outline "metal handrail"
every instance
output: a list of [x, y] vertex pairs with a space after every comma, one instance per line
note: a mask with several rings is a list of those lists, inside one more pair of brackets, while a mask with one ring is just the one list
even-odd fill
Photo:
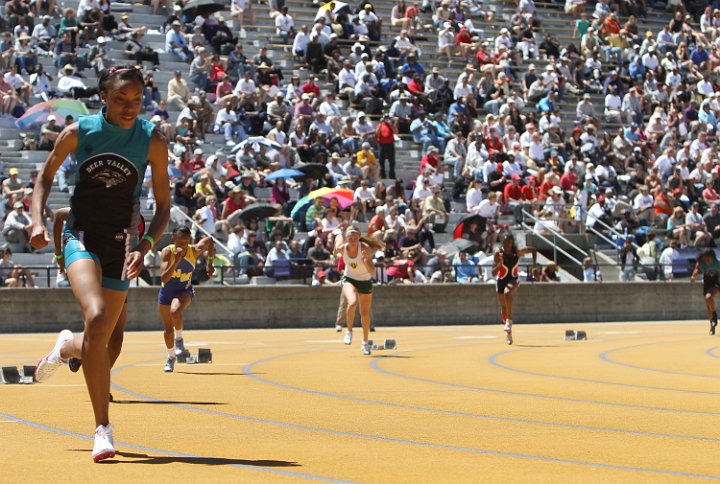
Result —
[[[584, 250], [573, 243], [568, 239], [561, 234], [560, 232], [548, 227], [548, 228], [555, 236], [559, 238], [564, 242], [579, 252], [585, 257], [588, 257], [588, 253]], [[524, 209], [522, 209], [523, 216], [528, 216], [533, 222], [537, 223], [539, 219]]]
[[[546, 237], [544, 235], [537, 233], [533, 233], [533, 235], [538, 237], [545, 242], [553, 246], [555, 250], [559, 252], [579, 266], [582, 267], [582, 262], [578, 260], [561, 248], [557, 246]], [[525, 230], [533, 230], [530, 226], [523, 221], [522, 225]]]
[[225, 251], [227, 255], [233, 255], [232, 251], [214, 236], [208, 232], [199, 224], [189, 216], [176, 205], [171, 206], [177, 209], [178, 214], [179, 213], [194, 226], [202, 232], [212, 239], [215, 245], [220, 247]]
[[[599, 223], [606, 229], [611, 233], [619, 237], [626, 237], [618, 231], [601, 220], [597, 218], [596, 223]], [[605, 236], [594, 229], [592, 226], [591, 229], [595, 234], [599, 236], [612, 245], [616, 244], [611, 240]], [[632, 242], [633, 248], [637, 249], [641, 248], [634, 242]]]

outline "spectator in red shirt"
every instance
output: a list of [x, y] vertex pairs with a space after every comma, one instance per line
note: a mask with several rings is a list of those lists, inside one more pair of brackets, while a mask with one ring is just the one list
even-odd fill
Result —
[[538, 171], [538, 176], [542, 172], [541, 178], [542, 180], [539, 187], [541, 200], [546, 200], [549, 196], [550, 190], [556, 185], [553, 176], [547, 175], [544, 168]]
[[376, 208], [376, 214], [373, 216], [368, 225], [368, 235], [372, 235], [373, 233], [378, 232], [384, 233], [386, 229], [385, 214], [384, 207], [380, 206]]
[[459, 51], [461, 56], [466, 59], [468, 58], [468, 54], [473, 45], [472, 36], [464, 25], [460, 27], [460, 31], [456, 34], [455, 39], [455, 46]]
[[512, 202], [519, 202], [522, 200], [522, 196], [521, 177], [518, 175], [511, 176], [512, 182], [506, 185], [504, 189], [504, 198], [505, 204], [509, 204]]
[[529, 203], [535, 202], [538, 196], [536, 185], [536, 180], [534, 176], [528, 179], [528, 183], [522, 187], [522, 200], [526, 202], [531, 202]]
[[494, 64], [494, 60], [490, 54], [486, 51], [485, 46], [481, 44], [478, 48], [477, 52], [475, 56], [476, 64], [482, 67], [482, 66], [490, 64]]
[[571, 168], [561, 176], [560, 181], [560, 185], [562, 189], [566, 192], [570, 191], [574, 191], [576, 182], [578, 181], [578, 176], [573, 168]]
[[246, 191], [239, 186], [235, 186], [222, 204], [222, 211], [220, 217], [221, 220], [227, 220], [234, 213], [239, 210], [245, 209], [249, 201], [254, 202], [255, 200], [248, 196]]
[[437, 148], [431, 145], [428, 149], [427, 154], [422, 158], [420, 168], [420, 174], [425, 173], [425, 168], [428, 164], [430, 166], [435, 170], [437, 170], [439, 163], [439, 159], [437, 153]]
[[314, 96], [314, 100], [318, 100], [320, 97], [320, 90], [319, 85], [315, 82], [316, 78], [315, 76], [310, 76], [305, 84], [302, 85], [302, 90], [303, 94], [310, 94]]
[[205, 161], [203, 158], [203, 153], [202, 149], [198, 148], [194, 150], [194, 157], [190, 162], [190, 166], [192, 173], [196, 173], [205, 168]]
[[605, 30], [606, 36], [611, 35], [618, 35], [621, 29], [620, 23], [615, 13], [611, 13], [605, 21]]
[[503, 149], [502, 142], [500, 138], [497, 134], [496, 130], [494, 126], [490, 126], [488, 135], [486, 136], [485, 141], [486, 148], [490, 154], [504, 150]]
[[421, 74], [415, 74], [412, 80], [408, 84], [408, 90], [414, 95], [424, 95], [424, 85]]
[[380, 166], [380, 177], [386, 179], [385, 160], [388, 160], [389, 170], [389, 178], [396, 179], [395, 168], [395, 135], [397, 131], [396, 127], [392, 122], [388, 114], [385, 114], [375, 129], [376, 139], [379, 145], [379, 153], [378, 162]]

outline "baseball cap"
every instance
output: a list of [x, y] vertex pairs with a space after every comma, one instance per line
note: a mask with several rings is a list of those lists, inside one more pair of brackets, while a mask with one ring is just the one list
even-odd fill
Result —
[[551, 189], [551, 193], [552, 192], [556, 194], [562, 194], [562, 190], [559, 186], [555, 186]]
[[13, 206], [14, 209], [24, 208], [24, 205], [22, 201], [16, 201]]
[[12, 168], [9, 170], [9, 174], [12, 176], [13, 175], [17, 175], [19, 174], [19, 170], [16, 168]]
[[202, 149], [198, 148], [194, 150], [194, 155], [202, 155], [203, 153]]
[[51, 114], [51, 115], [48, 116], [47, 119], [48, 122], [52, 121], [56, 121], [56, 116]]
[[605, 201], [605, 197], [601, 195], [600, 197], [599, 195], [597, 199], [598, 203], [604, 203]]

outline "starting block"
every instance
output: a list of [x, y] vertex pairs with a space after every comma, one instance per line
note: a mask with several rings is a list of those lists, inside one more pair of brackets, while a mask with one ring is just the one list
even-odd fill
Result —
[[2, 383], [7, 384], [21, 384], [21, 379], [20, 374], [18, 371], [17, 367], [11, 366], [5, 366], [0, 369], [0, 376], [2, 380]]
[[586, 340], [587, 340], [587, 335], [585, 331], [566, 330], [565, 333], [565, 338], [563, 338], [567, 341]]
[[395, 339], [385, 339], [382, 344], [377, 344], [372, 340], [368, 341], [371, 346], [371, 350], [395, 350], [397, 347], [397, 343]]
[[4, 384], [33, 384], [35, 381], [34, 375], [36, 367], [35, 366], [25, 365], [18, 372], [18, 368], [13, 366], [5, 366], [0, 369], [0, 381]]
[[197, 356], [194, 357], [190, 352], [191, 351], [186, 350], [176, 355], [177, 362], [182, 363], [192, 364], [201, 363], [212, 363], [212, 354], [211, 349], [207, 348], [199, 348], [198, 351]]

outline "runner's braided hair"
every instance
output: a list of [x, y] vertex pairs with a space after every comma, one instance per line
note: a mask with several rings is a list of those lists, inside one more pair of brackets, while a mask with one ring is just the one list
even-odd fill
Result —
[[98, 83], [98, 91], [107, 93], [110, 83], [116, 80], [134, 80], [144, 86], [145, 82], [141, 66], [131, 65], [133, 66], [113, 66], [102, 71]]

